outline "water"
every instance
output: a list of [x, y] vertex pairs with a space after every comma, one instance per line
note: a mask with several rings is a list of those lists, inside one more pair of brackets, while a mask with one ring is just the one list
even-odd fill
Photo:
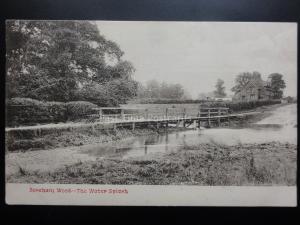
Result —
[[297, 111], [296, 104], [281, 107], [275, 110], [271, 116], [252, 125], [250, 127], [237, 129], [222, 128], [190, 130], [179, 132], [129, 138], [119, 141], [103, 144], [94, 144], [77, 147], [61, 148], [49, 150], [41, 150], [6, 154], [6, 174], [18, 172], [19, 166], [27, 170], [32, 171], [37, 170], [50, 171], [64, 166], [73, 164], [79, 161], [86, 161], [109, 157], [127, 158], [134, 157], [168, 153], [178, 151], [185, 145], [196, 145], [202, 143], [217, 143], [225, 145], [229, 145], [249, 143], [264, 143], [274, 141], [279, 141], [285, 143], [297, 144], [297, 128], [294, 126], [297, 125]]
[[263, 143], [277, 141], [287, 143], [297, 144], [297, 129], [295, 125], [297, 124], [297, 109], [295, 104], [281, 107], [275, 110], [271, 116], [261, 121], [246, 128], [226, 128], [204, 129], [191, 130], [172, 133], [168, 133], [157, 135], [146, 136], [131, 138], [116, 142], [101, 145], [83, 149], [79, 152], [81, 153], [100, 158], [108, 156], [120, 156], [124, 158], [134, 157], [157, 153], [168, 153], [177, 151], [187, 144], [190, 145], [195, 145], [203, 143], [216, 143], [224, 145], [229, 145], [253, 143]]

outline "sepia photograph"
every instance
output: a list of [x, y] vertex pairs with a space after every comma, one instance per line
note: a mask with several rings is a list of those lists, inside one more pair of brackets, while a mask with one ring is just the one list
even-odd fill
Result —
[[[28, 192], [60, 192], [54, 185], [94, 185], [96, 189], [86, 191], [127, 194], [129, 186], [150, 188], [165, 187], [194, 188], [201, 187], [296, 187], [297, 177], [297, 23], [253, 22], [181, 22], [127, 21], [47, 20], [6, 20], [6, 88], [5, 105], [6, 115], [5, 138], [5, 168], [6, 184], [50, 185], [46, 186], [30, 186]], [[61, 192], [69, 192], [84, 193], [85, 189], [62, 189]], [[111, 185], [109, 189], [98, 189], [99, 185]]]

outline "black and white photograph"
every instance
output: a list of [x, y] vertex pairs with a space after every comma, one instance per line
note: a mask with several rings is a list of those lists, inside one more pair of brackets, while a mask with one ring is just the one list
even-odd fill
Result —
[[[261, 22], [198, 22], [55, 20], [6, 20], [6, 86], [5, 107], [6, 111], [5, 142], [5, 173], [6, 185], [33, 185], [28, 188], [29, 194], [47, 192], [68, 192], [82, 196], [85, 191], [99, 193], [110, 192], [123, 198], [132, 187], [138, 189], [144, 187], [153, 190], [176, 187], [181, 188], [253, 187], [257, 188], [282, 187], [292, 188], [296, 194], [297, 170], [297, 23]], [[14, 189], [6, 187], [11, 199], [18, 191], [18, 186]], [[78, 185], [83, 188], [64, 188], [60, 190], [57, 185]], [[147, 206], [147, 197], [155, 199], [151, 194], [143, 193]], [[91, 204], [102, 204], [100, 200]], [[164, 203], [169, 206], [167, 198]]]

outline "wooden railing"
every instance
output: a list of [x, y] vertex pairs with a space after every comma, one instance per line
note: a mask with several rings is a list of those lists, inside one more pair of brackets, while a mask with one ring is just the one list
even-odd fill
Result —
[[[217, 118], [220, 120], [221, 117], [227, 115], [229, 109], [223, 107], [215, 108], [199, 107], [198, 113], [191, 116], [187, 114], [187, 109], [185, 108], [178, 110], [178, 108], [168, 108], [160, 109], [158, 108], [156, 112], [149, 113], [149, 109], [131, 108], [102, 107], [93, 109], [99, 112], [96, 114], [88, 115], [89, 118], [92, 118], [97, 121], [105, 121], [114, 120], [127, 121], [136, 120], [167, 119], [171, 119], [169, 120], [175, 119], [198, 118], [208, 118], [209, 122], [211, 118]], [[119, 111], [118, 113], [114, 113], [105, 114], [105, 111], [113, 111]], [[128, 110], [134, 110], [134, 113], [124, 113]]]

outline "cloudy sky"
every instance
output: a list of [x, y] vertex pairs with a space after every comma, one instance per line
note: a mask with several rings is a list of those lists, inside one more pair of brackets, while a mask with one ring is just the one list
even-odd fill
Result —
[[235, 76], [241, 72], [247, 72], [257, 71], [261, 73], [264, 80], [270, 74], [275, 72], [283, 74], [287, 87], [284, 94], [296, 96], [297, 92], [297, 23], [239, 23], [203, 22], [135, 22], [99, 21], [97, 23], [100, 31], [105, 37], [118, 43], [120, 47], [125, 53], [124, 58], [132, 62], [136, 69], [134, 77], [137, 81], [145, 82], [152, 79], [182, 84], [194, 98], [201, 92], [209, 92], [213, 90], [217, 78], [224, 79], [227, 93], [232, 94], [230, 90], [234, 83]]

